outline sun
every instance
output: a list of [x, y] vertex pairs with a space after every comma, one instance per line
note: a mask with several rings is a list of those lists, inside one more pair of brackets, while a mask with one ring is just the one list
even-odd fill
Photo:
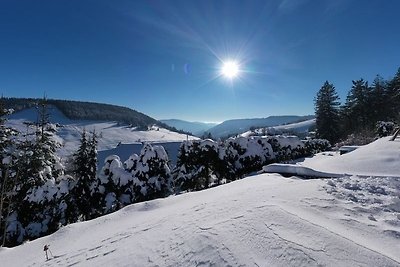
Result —
[[221, 70], [221, 74], [227, 78], [232, 79], [238, 76], [239, 72], [240, 72], [238, 63], [234, 61], [226, 61], [225, 63], [224, 61]]

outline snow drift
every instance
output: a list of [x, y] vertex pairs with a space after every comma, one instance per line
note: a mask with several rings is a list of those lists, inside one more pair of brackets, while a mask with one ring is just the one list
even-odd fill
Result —
[[383, 137], [367, 145], [361, 147], [351, 152], [341, 155], [337, 153], [320, 153], [314, 157], [310, 158], [306, 158], [303, 162], [297, 163], [303, 166], [308, 167], [318, 171], [334, 173], [344, 173], [353, 175], [378, 176], [395, 176], [400, 177], [400, 137], [393, 141], [389, 141], [390, 137]]

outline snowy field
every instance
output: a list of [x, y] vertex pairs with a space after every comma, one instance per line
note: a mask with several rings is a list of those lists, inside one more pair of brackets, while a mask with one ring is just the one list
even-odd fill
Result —
[[[343, 180], [305, 180], [286, 178], [272, 174], [261, 174], [204, 191], [184, 194], [167, 198], [132, 205], [112, 214], [91, 221], [69, 225], [49, 236], [35, 240], [14, 248], [0, 250], [1, 266], [269, 266], [400, 266], [400, 214], [397, 206], [391, 206], [392, 202], [398, 201], [399, 179], [391, 181], [387, 179], [373, 180], [374, 186], [382, 188], [388, 194], [382, 194], [382, 190], [372, 190], [367, 186], [354, 187], [346, 185], [356, 183], [355, 179]], [[45, 244], [49, 244], [53, 257], [47, 262], [42, 248]], [[359, 196], [363, 194], [368, 201], [356, 201], [349, 196], [351, 191]]]
[[[153, 127], [147, 131], [138, 131], [133, 128], [113, 122], [85, 121], [81, 121], [71, 120], [66, 117], [57, 108], [53, 107], [50, 110], [50, 122], [60, 124], [57, 134], [58, 140], [63, 145], [58, 154], [65, 156], [74, 153], [79, 146], [81, 134], [84, 129], [88, 132], [95, 130], [99, 136], [98, 145], [98, 150], [101, 151], [113, 149], [119, 144], [140, 144], [143, 142], [156, 142], [160, 143], [179, 142], [189, 139], [199, 139], [195, 137], [170, 131], [166, 129], [158, 127]], [[11, 115], [7, 124], [23, 133], [27, 131], [24, 121], [37, 121], [37, 111], [33, 108], [21, 111]]]

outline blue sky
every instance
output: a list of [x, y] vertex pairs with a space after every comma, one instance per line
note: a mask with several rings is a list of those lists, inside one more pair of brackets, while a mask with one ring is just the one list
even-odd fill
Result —
[[[347, 0], [221, 1], [187, 1], [144, 1], [54, 0], [50, 1], [0, 0], [0, 91], [6, 97], [41, 97], [45, 92], [49, 98], [102, 102], [127, 106], [159, 119], [174, 118], [196, 121], [220, 121], [236, 118], [265, 117], [270, 115], [313, 114], [313, 98], [325, 80], [333, 82], [343, 101], [351, 85], [351, 80], [362, 78], [372, 81], [378, 73], [385, 78], [391, 78], [400, 66], [400, 35], [398, 16], [400, 1], [394, 0], [377, 1]], [[234, 59], [240, 62], [241, 75], [231, 81], [220, 76], [221, 60]]]

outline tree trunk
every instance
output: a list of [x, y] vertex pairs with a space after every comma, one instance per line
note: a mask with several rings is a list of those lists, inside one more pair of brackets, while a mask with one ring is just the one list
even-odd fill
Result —
[[400, 132], [400, 127], [398, 127], [395, 132], [393, 136], [390, 140], [390, 141], [394, 141], [396, 139]]

